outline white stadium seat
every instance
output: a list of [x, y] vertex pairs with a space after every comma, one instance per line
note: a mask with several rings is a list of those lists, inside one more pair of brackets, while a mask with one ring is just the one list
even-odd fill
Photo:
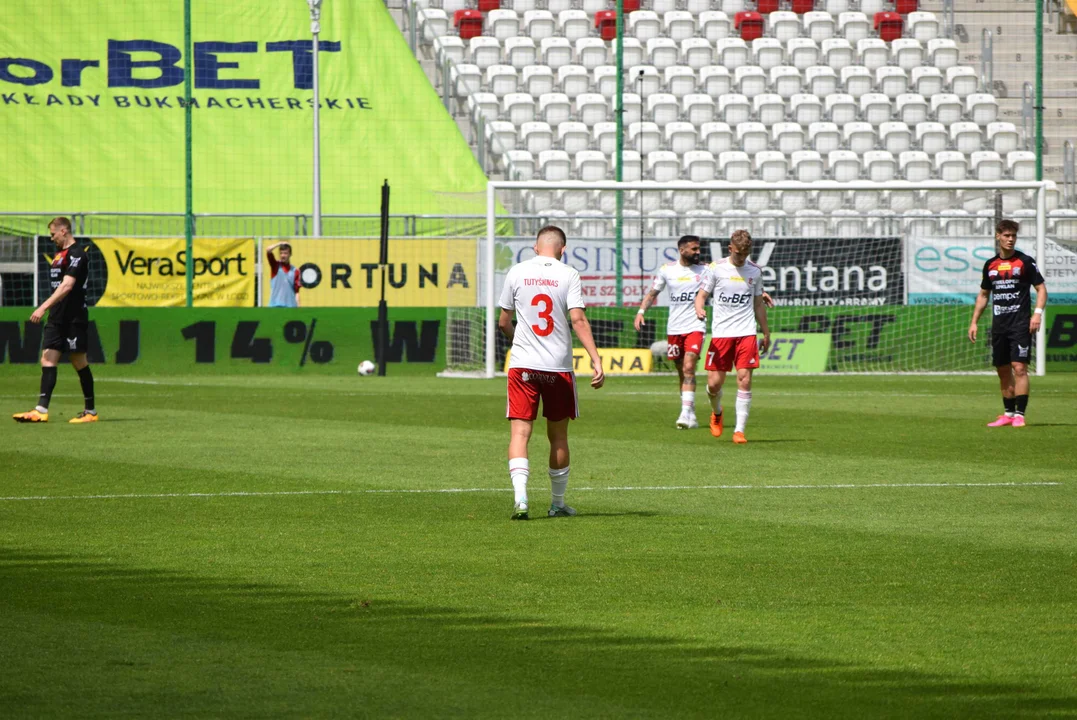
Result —
[[790, 155], [794, 152], [804, 149], [804, 130], [798, 123], [780, 122], [773, 125], [771, 129], [771, 141], [773, 146], [786, 155]]
[[774, 67], [781, 65], [784, 59], [784, 50], [780, 41], [773, 38], [762, 37], [752, 41], [751, 45], [751, 49], [755, 64], [767, 71]]
[[450, 82], [454, 89], [457, 96], [465, 97], [474, 92], [478, 92], [482, 91], [482, 73], [477, 66], [470, 64], [460, 64], [452, 66], [450, 73]]
[[683, 160], [684, 171], [687, 179], [693, 182], [707, 182], [715, 179], [716, 173], [716, 163], [713, 154], [707, 151], [693, 150], [685, 153]]
[[973, 68], [966, 66], [957, 66], [946, 69], [946, 82], [950, 92], [963, 99], [974, 93], [978, 92], [980, 83], [980, 79], [977, 73]]
[[864, 122], [851, 122], [844, 125], [842, 129], [844, 144], [846, 148], [858, 154], [863, 154], [875, 148], [877, 139], [874, 128], [870, 123]]
[[665, 69], [664, 76], [664, 83], [666, 91], [678, 98], [682, 98], [697, 91], [697, 79], [694, 70], [690, 67], [686, 65], [674, 65]]
[[545, 93], [539, 97], [539, 116], [544, 121], [554, 126], [571, 119], [571, 103], [569, 99], [564, 93]]
[[538, 154], [538, 162], [539, 172], [544, 180], [551, 181], [564, 181], [569, 179], [571, 174], [571, 162], [568, 154], [562, 150], [548, 150]]
[[998, 114], [998, 103], [993, 95], [984, 93], [975, 93], [969, 95], [966, 99], [966, 110], [971, 120], [981, 126], [986, 126], [996, 121]]
[[822, 119], [824, 110], [823, 105], [820, 99], [814, 95], [804, 94], [794, 95], [790, 100], [791, 116], [791, 120], [805, 126], [809, 125]]
[[696, 126], [689, 122], [673, 122], [666, 125], [664, 130], [665, 142], [667, 149], [681, 156], [690, 151], [695, 150], [698, 140]]
[[949, 138], [944, 125], [937, 122], [923, 122], [917, 124], [915, 129], [916, 141], [922, 151], [932, 156], [940, 152], [947, 150], [949, 146]]
[[[631, 37], [624, 37], [623, 64], [625, 68], [644, 64], [645, 57], [642, 44], [638, 39]], [[613, 40], [610, 44], [609, 57], [611, 64], [616, 57], [617, 51], [617, 41]]]
[[975, 219], [970, 216], [968, 212], [962, 209], [948, 209], [940, 213], [940, 229], [943, 235], [953, 237], [971, 236], [975, 234]]
[[911, 182], [920, 182], [930, 179], [931, 173], [931, 162], [929, 156], [925, 153], [921, 151], [907, 151], [900, 154], [899, 159], [899, 167], [902, 178]]
[[949, 182], [955, 182], [965, 180], [967, 176], [967, 172], [968, 162], [964, 153], [953, 151], [945, 151], [935, 154], [935, 163], [936, 171], [940, 179]]
[[681, 41], [681, 54], [682, 62], [694, 70], [698, 70], [712, 64], [714, 60], [714, 51], [711, 43], [703, 38], [689, 38]]
[[800, 19], [797, 14], [789, 11], [778, 11], [770, 13], [766, 17], [767, 35], [783, 43], [791, 39], [799, 36], [801, 31], [801, 24]]
[[968, 122], [956, 122], [950, 126], [950, 138], [954, 149], [967, 155], [979, 151], [982, 145], [982, 135], [979, 127], [976, 123]]
[[859, 238], [864, 236], [864, 220], [859, 212], [855, 210], [841, 209], [837, 209], [831, 215], [832, 232], [835, 236], [841, 238]]
[[756, 173], [759, 179], [768, 182], [777, 182], [785, 180], [788, 172], [788, 163], [785, 153], [778, 151], [761, 151], [755, 155], [755, 163]]
[[838, 80], [836, 71], [827, 65], [808, 67], [805, 72], [806, 91], [821, 99], [838, 92]]
[[908, 93], [898, 96], [895, 102], [897, 114], [897, 119], [911, 126], [928, 119], [928, 105], [924, 96], [916, 93]]
[[786, 45], [786, 62], [791, 65], [802, 71], [819, 63], [820, 51], [817, 43], [809, 38], [793, 38], [788, 41]]
[[832, 122], [842, 125], [846, 123], [856, 121], [858, 114], [858, 107], [856, 102], [852, 96], [847, 94], [834, 94], [827, 97], [825, 101], [826, 114]]
[[513, 37], [505, 40], [504, 47], [504, 55], [506, 63], [516, 68], [521, 71], [527, 66], [535, 64], [537, 57], [537, 48], [533, 39], [529, 37]]
[[643, 115], [643, 111], [642, 100], [638, 94], [634, 93], [624, 93], [622, 97], [623, 109], [623, 123], [628, 124], [640, 121]]
[[647, 175], [656, 182], [669, 182], [679, 179], [681, 167], [677, 154], [667, 151], [653, 151], [646, 156]]
[[661, 72], [670, 66], [677, 65], [680, 61], [680, 50], [677, 42], [669, 38], [663, 37], [646, 40], [646, 50], [649, 63], [654, 66]]
[[680, 114], [680, 108], [676, 98], [672, 95], [667, 93], [657, 93], [647, 97], [647, 113], [655, 123], [662, 127], [671, 122], [678, 121]]
[[585, 150], [577, 153], [575, 157], [575, 166], [577, 179], [586, 182], [597, 182], [605, 179], [608, 171], [608, 163], [606, 155], [599, 151]]
[[939, 34], [939, 23], [934, 13], [918, 11], [910, 13], [906, 16], [906, 30], [911, 37], [922, 42], [930, 41], [937, 38]]
[[575, 45], [575, 49], [576, 63], [591, 71], [600, 66], [606, 65], [608, 61], [608, 52], [605, 42], [599, 38], [595, 37], [583, 37], [576, 40]]
[[501, 111], [501, 105], [496, 96], [491, 93], [477, 92], [479, 93], [472, 93], [467, 99], [468, 115], [476, 126], [481, 116], [485, 120], [497, 120]]
[[911, 149], [912, 145], [912, 134], [907, 124], [899, 121], [881, 123], [879, 127], [879, 132], [880, 144], [882, 148], [892, 153], [896, 156], [902, 152]]
[[534, 176], [534, 159], [531, 153], [524, 150], [511, 150], [504, 154], [501, 159], [501, 163], [506, 179], [517, 181], [526, 181], [531, 180]]
[[603, 122], [595, 123], [592, 130], [593, 145], [599, 150], [607, 155], [612, 155], [616, 152], [617, 128], [616, 122]]
[[609, 221], [605, 218], [603, 213], [599, 210], [581, 210], [575, 214], [576, 220], [574, 227], [574, 231], [577, 236], [584, 238], [593, 239], [609, 237], [612, 234]]
[[644, 156], [661, 148], [661, 131], [658, 125], [652, 122], [637, 122], [630, 125], [628, 129], [628, 145], [634, 150]]
[[610, 107], [608, 101], [601, 94], [593, 93], [582, 93], [576, 97], [576, 115], [586, 126], [590, 127], [608, 120], [610, 116]]
[[693, 15], [686, 11], [678, 11], [674, 11], [666, 12], [663, 16], [663, 22], [664, 34], [669, 38], [677, 42], [694, 37], [696, 32], [695, 19]]
[[588, 37], [591, 31], [592, 23], [591, 19], [584, 10], [569, 9], [561, 11], [558, 15], [558, 26], [559, 34], [565, 38], [571, 43], [573, 43], [582, 38]]
[[939, 39], [928, 40], [926, 44], [928, 59], [930, 63], [941, 70], [945, 70], [958, 64], [959, 60], [959, 51], [954, 40], [946, 38], [937, 38]]
[[651, 95], [662, 91], [662, 78], [657, 68], [650, 65], [632, 66], [628, 73], [628, 81], [625, 86], [627, 90], [629, 85], [633, 91], [637, 93], [644, 99], [648, 98]]
[[770, 86], [773, 92], [785, 99], [791, 98], [793, 94], [798, 94], [802, 92], [802, 77], [800, 72], [797, 68], [790, 66], [777, 66], [770, 69]]
[[924, 56], [924, 52], [922, 44], [919, 40], [912, 38], [899, 38], [892, 41], [891, 46], [892, 60], [895, 65], [907, 71], [919, 66], [923, 64]]
[[700, 13], [698, 22], [699, 34], [702, 38], [713, 44], [719, 40], [730, 37], [730, 32], [731, 24], [726, 13], [719, 11], [708, 11]]
[[561, 148], [571, 156], [588, 149], [590, 145], [590, 132], [585, 124], [577, 121], [564, 121], [557, 126], [557, 141]]
[[732, 93], [721, 96], [718, 101], [719, 107], [719, 117], [732, 126], [749, 120], [751, 116], [752, 110], [749, 100], [742, 95]]
[[741, 150], [749, 155], [754, 155], [759, 152], [767, 150], [769, 146], [769, 136], [765, 126], [761, 123], [755, 122], [744, 122], [736, 126], [737, 143], [741, 148]]
[[877, 126], [890, 120], [892, 116], [892, 110], [889, 98], [885, 95], [880, 93], [870, 93], [863, 95], [860, 99], [860, 109], [863, 120], [873, 125]]
[[598, 93], [609, 99], [614, 98], [616, 94], [617, 82], [617, 74], [616, 67], [611, 65], [604, 65], [594, 68], [592, 76], [593, 87]]
[[552, 128], [548, 123], [540, 121], [522, 124], [519, 134], [519, 145], [537, 157], [542, 152], [553, 148], [553, 135]]
[[751, 176], [751, 164], [749, 156], [745, 153], [741, 151], [727, 151], [719, 155], [718, 159], [720, 171], [723, 178], [728, 181], [737, 182], [749, 180]]
[[838, 72], [855, 63], [855, 55], [852, 44], [846, 39], [842, 38], [831, 38], [821, 41], [821, 55], [823, 63]]
[[643, 42], [660, 36], [662, 27], [657, 14], [653, 11], [639, 10], [628, 15], [628, 33]]
[[896, 99], [898, 95], [905, 94], [908, 90], [909, 81], [905, 71], [898, 67], [880, 67], [875, 71], [876, 85], [876, 90], [891, 99]]
[[516, 69], [509, 65], [492, 65], [486, 69], [484, 86], [499, 98], [503, 98], [507, 94], [517, 92], [519, 85], [519, 75]]
[[827, 157], [827, 162], [830, 175], [835, 180], [841, 182], [847, 182], [859, 179], [861, 167], [859, 156], [854, 152], [846, 150], [837, 150], [830, 153]]
[[518, 127], [526, 123], [534, 121], [536, 111], [534, 99], [527, 93], [511, 93], [504, 96], [501, 107], [501, 117]]
[[864, 153], [863, 162], [866, 179], [876, 182], [885, 182], [895, 179], [897, 172], [897, 164], [893, 154], [887, 151], [879, 150], [872, 150]]
[[737, 68], [734, 72], [734, 85], [737, 92], [750, 99], [767, 91], [767, 79], [763, 69], [756, 66], [746, 65]]
[[523, 34], [540, 43], [544, 39], [552, 37], [556, 34], [556, 24], [552, 13], [546, 10], [530, 10], [523, 13]]
[[993, 150], [1004, 156], [1008, 153], [1018, 149], [1020, 141], [1015, 125], [1008, 122], [995, 122], [988, 124], [986, 130], [988, 142], [991, 144]]
[[973, 177], [978, 180], [983, 181], [1000, 181], [1003, 177], [1003, 160], [999, 153], [992, 151], [977, 151], [970, 154], [970, 169]]
[[808, 134], [811, 147], [820, 154], [825, 155], [835, 150], [841, 149], [842, 138], [837, 124], [830, 122], [816, 122], [809, 125]]
[[919, 209], [905, 211], [903, 221], [903, 232], [910, 237], [919, 237], [936, 235], [937, 227], [935, 218], [931, 210]]
[[832, 38], [835, 34], [834, 30], [835, 26], [834, 18], [830, 13], [821, 11], [813, 11], [804, 14], [803, 21], [804, 36], [809, 38], [819, 43], [826, 39]]
[[495, 9], [486, 13], [486, 18], [484, 32], [500, 41], [518, 36], [520, 32], [520, 23], [515, 11], [507, 9]]
[[705, 94], [693, 93], [684, 96], [682, 102], [684, 115], [690, 123], [698, 126], [715, 120], [715, 104], [713, 99], [709, 95]]
[[430, 43], [437, 38], [447, 34], [449, 27], [449, 22], [448, 17], [444, 10], [436, 8], [426, 8], [418, 11], [417, 16], [417, 21], [420, 34], [425, 42]]
[[1006, 157], [1006, 163], [1008, 172], [1013, 180], [1018, 181], [1035, 180], [1035, 172], [1036, 156], [1034, 152], [1016, 150], [1008, 153]]
[[874, 84], [870, 71], [866, 67], [860, 66], [846, 66], [840, 71], [841, 83], [845, 93], [858, 100], [865, 94], [872, 92]]
[[486, 124], [486, 138], [488, 150], [494, 154], [499, 155], [503, 153], [516, 148], [516, 128], [512, 123], [504, 121], [491, 121]]
[[937, 68], [933, 66], [920, 66], [914, 68], [910, 71], [912, 90], [917, 93], [924, 96], [930, 96], [944, 91], [944, 82], [942, 72]]
[[824, 237], [829, 234], [828, 229], [828, 224], [822, 211], [811, 209], [804, 209], [796, 212], [794, 222], [795, 233], [801, 237]]
[[857, 56], [857, 62], [866, 67], [873, 72], [879, 68], [888, 64], [890, 59], [890, 49], [887, 43], [879, 38], [869, 38], [860, 39], [856, 44]]
[[455, 64], [465, 63], [466, 49], [463, 40], [457, 36], [452, 36], [444, 35], [433, 39], [433, 45], [435, 53], [439, 66], [443, 66], [446, 60], [450, 61]]
[[544, 94], [555, 92], [556, 88], [556, 79], [552, 69], [545, 65], [532, 65], [524, 68], [521, 74], [521, 85], [520, 90], [529, 94], [535, 99]]
[[717, 156], [722, 153], [734, 149], [734, 135], [729, 125], [724, 122], [713, 122], [704, 124], [700, 128], [700, 140], [706, 150]]
[[581, 65], [564, 65], [557, 69], [558, 85], [561, 92], [568, 96], [570, 100], [575, 100], [577, 96], [590, 90], [591, 82], [589, 74], [586, 68]]
[[867, 16], [862, 12], [849, 11], [839, 14], [838, 19], [839, 34], [843, 36], [845, 39], [854, 44], [863, 39], [868, 37], [872, 30], [872, 28]]
[[931, 97], [931, 113], [936, 121], [947, 125], [962, 120], [963, 108], [961, 101], [956, 95], [945, 93], [941, 93]]
[[732, 88], [732, 77], [728, 69], [722, 66], [710, 66], [699, 69], [699, 76], [700, 80], [699, 89], [713, 98], [717, 99], [731, 92]]
[[571, 45], [567, 38], [561, 37], [549, 37], [541, 40], [539, 45], [542, 64], [546, 65], [555, 71], [562, 66], [572, 64], [573, 60], [573, 53]]
[[786, 101], [779, 95], [771, 93], [764, 93], [753, 98], [753, 110], [758, 121], [769, 127], [773, 124], [783, 122], [786, 118]]
[[748, 64], [750, 56], [748, 47], [743, 39], [730, 37], [718, 40], [715, 44], [716, 56], [717, 63], [732, 71], [744, 65]]

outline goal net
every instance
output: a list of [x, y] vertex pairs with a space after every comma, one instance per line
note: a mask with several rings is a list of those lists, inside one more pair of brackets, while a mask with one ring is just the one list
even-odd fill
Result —
[[[775, 348], [761, 359], [761, 370], [777, 372], [881, 373], [960, 373], [990, 370], [990, 306], [980, 320], [978, 341], [972, 344], [966, 335], [984, 264], [995, 252], [996, 207], [1022, 208], [1005, 216], [1021, 223], [1018, 248], [1039, 259], [1073, 252], [1046, 236], [1047, 184], [1032, 182], [761, 182], [525, 182], [490, 182], [487, 200], [487, 237], [478, 242], [478, 303], [447, 308], [447, 373], [492, 376], [503, 369], [508, 343], [496, 330], [496, 299], [509, 267], [532, 256], [535, 233], [549, 223], [563, 228], [570, 239], [564, 260], [580, 271], [588, 313], [601, 354], [624, 360], [647, 351], [648, 372], [674, 372], [664, 353], [668, 294], [663, 290], [639, 331], [634, 328], [634, 316], [660, 265], [678, 260], [677, 241], [682, 234], [701, 237], [704, 262], [725, 256], [732, 231], [746, 228], [753, 236], [752, 260], [763, 268], [764, 287], [775, 303], [768, 316]], [[1040, 332], [1033, 353], [1033, 370], [1044, 373], [1045, 333]]]

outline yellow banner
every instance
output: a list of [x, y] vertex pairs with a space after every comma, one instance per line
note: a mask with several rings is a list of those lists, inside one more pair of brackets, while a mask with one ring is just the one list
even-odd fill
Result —
[[[385, 284], [387, 304], [392, 307], [424, 307], [475, 306], [477, 285], [476, 262], [477, 243], [474, 238], [451, 239], [424, 239], [399, 238], [390, 240]], [[300, 302], [303, 307], [369, 307], [377, 305], [381, 297], [382, 272], [379, 266], [380, 240], [371, 240], [302, 238], [287, 241], [292, 247], [292, 264], [299, 268], [301, 281]], [[263, 299], [268, 305], [269, 291], [269, 268], [263, 257]]]
[[[103, 293], [95, 304], [100, 307], [181, 307], [186, 305], [186, 239], [95, 238], [93, 242], [104, 261], [107, 277]], [[193, 287], [194, 305], [202, 307], [252, 307], [255, 299], [255, 244], [253, 239], [221, 239], [199, 238], [194, 240]]]
[[[599, 348], [598, 352], [602, 365], [604, 373], [608, 375], [633, 374], [650, 373], [652, 368], [653, 356], [649, 349]], [[573, 348], [573, 364], [575, 374], [591, 375], [593, 366], [585, 350], [581, 348]], [[511, 350], [506, 355], [503, 371], [508, 372]]]

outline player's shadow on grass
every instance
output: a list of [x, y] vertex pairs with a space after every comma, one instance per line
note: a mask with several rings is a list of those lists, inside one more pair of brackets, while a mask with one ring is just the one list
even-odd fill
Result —
[[[630, 517], [649, 518], [658, 517], [662, 514], [652, 511], [635, 511], [613, 512], [602, 512], [582, 511], [572, 522], [584, 521], [588, 518], [619, 517]], [[564, 518], [544, 518], [547, 519], [564, 521]]]
[[126, 566], [91, 558], [0, 550], [0, 592], [4, 613], [0, 649], [6, 668], [0, 679], [0, 715], [48, 716], [79, 708], [80, 714], [178, 714], [224, 716], [331, 715], [465, 717], [697, 716], [858, 717], [933, 715], [937, 717], [1054, 716], [1077, 713], [1077, 697], [1052, 697], [1033, 685], [968, 681], [942, 675], [855, 664], [712, 639], [689, 640], [664, 636], [659, 628], [644, 636], [535, 616], [481, 613], [378, 596], [320, 593], [293, 587], [194, 576]]

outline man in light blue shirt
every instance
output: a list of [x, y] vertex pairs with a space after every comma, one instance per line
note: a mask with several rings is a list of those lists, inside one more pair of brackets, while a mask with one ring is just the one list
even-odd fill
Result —
[[[270, 298], [269, 307], [287, 307], [292, 308], [299, 307], [299, 293], [301, 285], [299, 269], [291, 264], [291, 245], [281, 242], [269, 247], [267, 251], [267, 259], [270, 266]], [[279, 248], [279, 262], [274, 256], [274, 250]]]

